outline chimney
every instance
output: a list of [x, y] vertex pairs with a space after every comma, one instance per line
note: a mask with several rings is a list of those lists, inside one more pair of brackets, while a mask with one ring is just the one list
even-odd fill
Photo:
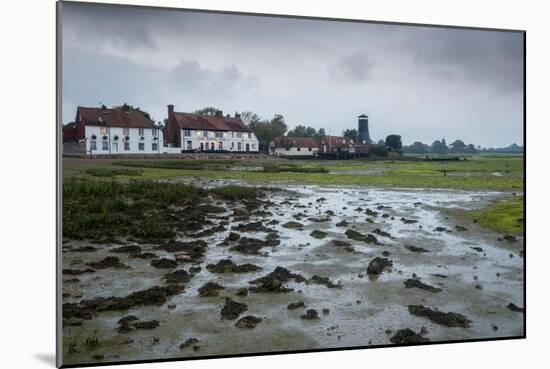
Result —
[[221, 118], [223, 117], [223, 111], [219, 110], [217, 110], [215, 114], [216, 117]]
[[235, 112], [235, 118], [240, 119], [241, 117], [241, 115], [237, 112]]
[[174, 112], [174, 105], [170, 104], [168, 106], [167, 104], [168, 112], [168, 119], [171, 120], [172, 120]]

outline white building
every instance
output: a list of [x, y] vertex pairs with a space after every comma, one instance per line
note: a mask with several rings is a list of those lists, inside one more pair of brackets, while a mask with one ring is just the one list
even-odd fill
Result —
[[69, 134], [79, 142], [85, 144], [86, 154], [94, 155], [141, 154], [158, 154], [163, 153], [163, 132], [139, 111], [131, 110], [128, 105], [117, 108], [78, 107], [73, 132]]
[[274, 156], [291, 157], [311, 157], [316, 156], [319, 150], [316, 141], [311, 137], [302, 137], [280, 136], [275, 138], [270, 143], [269, 154]]
[[168, 120], [164, 130], [165, 141], [169, 149], [174, 148], [178, 148], [183, 152], [195, 152], [200, 151], [213, 152], [246, 153], [257, 153], [259, 150], [259, 143], [254, 133], [246, 126], [237, 113], [232, 117], [223, 115], [222, 111], [218, 111], [213, 115], [203, 115], [188, 113], [174, 112], [174, 105], [168, 105]]

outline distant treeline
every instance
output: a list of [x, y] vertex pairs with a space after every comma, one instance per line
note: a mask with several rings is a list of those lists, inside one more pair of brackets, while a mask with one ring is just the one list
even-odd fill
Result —
[[468, 154], [472, 154], [488, 152], [501, 153], [523, 153], [523, 146], [519, 146], [515, 143], [507, 147], [499, 148], [483, 148], [479, 146], [475, 146], [474, 144], [466, 144], [461, 140], [456, 140], [447, 146], [446, 139], [434, 141], [431, 145], [425, 144], [421, 142], [415, 142], [411, 145], [403, 145], [403, 153], [414, 154], [456, 154], [461, 153]]

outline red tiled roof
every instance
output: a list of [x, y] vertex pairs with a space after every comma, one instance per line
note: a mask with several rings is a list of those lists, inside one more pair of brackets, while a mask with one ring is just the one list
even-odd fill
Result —
[[273, 140], [275, 147], [318, 147], [317, 142], [311, 137], [305, 137], [283, 136], [277, 136]]
[[325, 142], [327, 144], [331, 147], [346, 147], [351, 145], [351, 139], [345, 137], [337, 136], [324, 136], [322, 137], [321, 138], [321, 142]]
[[243, 122], [240, 118], [220, 116], [203, 115], [188, 113], [174, 112], [174, 118], [180, 129], [194, 129], [201, 130], [224, 131], [229, 131], [252, 132]]
[[154, 123], [148, 119], [141, 113], [137, 111], [129, 111], [122, 108], [109, 108], [105, 109], [93, 107], [78, 107], [77, 120], [79, 115], [82, 122], [86, 125], [132, 128], [154, 128]]

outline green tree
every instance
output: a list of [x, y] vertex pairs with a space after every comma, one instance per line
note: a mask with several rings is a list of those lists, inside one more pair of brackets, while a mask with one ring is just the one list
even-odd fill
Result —
[[250, 124], [255, 124], [261, 121], [261, 117], [255, 113], [251, 111], [244, 111], [240, 113], [241, 117], [241, 120], [248, 126], [252, 125]]
[[449, 150], [446, 144], [445, 139], [440, 140], [442, 141], [437, 140], [433, 142], [431, 146], [432, 148], [432, 152], [438, 154], [444, 154], [448, 153], [448, 149]]
[[316, 129], [312, 127], [307, 127], [303, 125], [297, 125], [295, 128], [287, 132], [287, 136], [300, 137], [314, 137], [317, 133]]
[[194, 111], [194, 114], [203, 115], [208, 115], [213, 116], [219, 109], [209, 106], [211, 107], [205, 107], [201, 109], [197, 110]]
[[[148, 112], [139, 108], [140, 107], [135, 107], [125, 102], [121, 105], [116, 105], [111, 108], [118, 109], [123, 109], [129, 111], [135, 111], [140, 113], [144, 116], [149, 120], [153, 120]], [[102, 104], [102, 108], [104, 109], [106, 108], [104, 104]]]
[[407, 153], [416, 154], [421, 154], [428, 153], [430, 152], [430, 148], [429, 146], [417, 141], [412, 144], [412, 145], [404, 147], [404, 151]]
[[357, 142], [358, 134], [358, 133], [357, 129], [347, 129], [342, 132], [343, 137], [349, 138], [353, 140], [355, 142]]
[[386, 138], [385, 145], [395, 150], [401, 150], [402, 148], [402, 144], [401, 137], [400, 135], [392, 134], [393, 135], [388, 135]]
[[456, 139], [450, 146], [450, 151], [454, 153], [460, 153], [465, 152], [466, 144], [461, 140]]
[[277, 114], [270, 120], [263, 120], [253, 121], [248, 124], [248, 126], [255, 134], [258, 139], [261, 152], [262, 151], [267, 152], [269, 147], [269, 142], [273, 140], [273, 138], [279, 136], [283, 136], [287, 130], [287, 126], [282, 115]]

